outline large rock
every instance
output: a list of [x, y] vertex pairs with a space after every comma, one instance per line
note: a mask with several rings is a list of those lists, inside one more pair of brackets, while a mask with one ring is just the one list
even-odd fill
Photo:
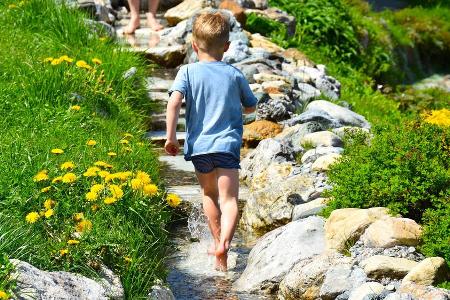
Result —
[[372, 278], [379, 279], [387, 277], [387, 278], [398, 279], [402, 278], [415, 267], [418, 263], [414, 261], [402, 258], [391, 257], [387, 256], [380, 255], [376, 255], [364, 260], [360, 263], [367, 275]]
[[429, 257], [422, 261], [413, 268], [403, 279], [403, 283], [407, 283], [410, 282], [421, 285], [435, 285], [440, 283], [449, 279], [449, 272], [448, 267], [446, 262], [443, 258], [439, 257]]
[[48, 272], [40, 270], [29, 264], [21, 261], [12, 259], [11, 261], [15, 267], [12, 276], [17, 281], [17, 295], [19, 299], [91, 299], [95, 300], [120, 299], [124, 299], [124, 292], [119, 279], [111, 274], [113, 273], [102, 266], [102, 268], [105, 278], [98, 282], [80, 275], [67, 272]]
[[295, 148], [297, 148], [301, 146], [300, 140], [307, 134], [314, 132], [321, 131], [323, 130], [323, 126], [319, 123], [315, 122], [308, 122], [310, 123], [299, 124], [289, 127], [285, 127], [282, 132], [275, 137], [275, 139], [289, 143]]
[[377, 282], [366, 282], [355, 289], [351, 291], [348, 300], [361, 300], [378, 299], [376, 298], [382, 294], [382, 293], [386, 291], [386, 288], [381, 284]]
[[246, 21], [246, 15], [243, 8], [237, 3], [235, 1], [229, 0], [225, 0], [220, 3], [219, 8], [221, 9], [225, 9], [231, 11], [233, 15], [240, 24], [245, 25]]
[[349, 208], [334, 210], [327, 220], [325, 227], [327, 242], [327, 248], [341, 251], [350, 246], [349, 243], [353, 241], [357, 241], [367, 227], [377, 220], [389, 218], [388, 209], [381, 207], [367, 209]]
[[332, 165], [339, 161], [339, 159], [343, 156], [340, 154], [335, 153], [332, 153], [321, 156], [315, 160], [311, 167], [312, 171], [323, 172], [328, 171]]
[[321, 78], [319, 77], [325, 76], [325, 74], [324, 70], [320, 70], [320, 69], [308, 66], [301, 66], [303, 67], [299, 67], [297, 72], [293, 74], [294, 78], [299, 82], [314, 84], [315, 84], [316, 79]]
[[241, 276], [235, 283], [235, 287], [238, 291], [255, 292], [263, 290], [270, 291], [276, 291], [280, 282], [284, 277], [295, 265], [301, 261], [322, 253], [325, 247], [323, 226], [325, 221], [319, 217], [310, 217], [310, 218], [299, 220], [288, 224], [264, 235], [257, 243], [249, 254], [247, 266]]
[[336, 252], [329, 252], [314, 257], [307, 260], [302, 260], [291, 269], [280, 283], [278, 295], [280, 299], [286, 300], [303, 299], [314, 300], [319, 298], [322, 284], [325, 278], [325, 273], [333, 266], [343, 264], [351, 264], [351, 258], [342, 255]]
[[293, 95], [296, 100], [303, 105], [302, 106], [302, 107], [308, 103], [310, 101], [315, 99], [321, 95], [321, 92], [317, 89], [311, 85], [306, 83], [298, 83], [294, 90], [293, 91]]
[[250, 53], [249, 54], [249, 49], [245, 42], [246, 41], [238, 40], [234, 40], [230, 42], [230, 44], [229, 49], [225, 53], [222, 60], [227, 63], [231, 64], [239, 62], [249, 57]]
[[186, 55], [186, 49], [184, 45], [173, 45], [171, 46], [162, 46], [152, 47], [146, 50], [145, 53], [149, 58], [159, 64], [159, 65], [171, 68], [181, 65]]
[[303, 204], [296, 205], [293, 210], [292, 217], [293, 221], [304, 218], [314, 215], [318, 215], [324, 208], [326, 208], [328, 200], [327, 198], [318, 198], [316, 199], [311, 201]]
[[243, 138], [244, 144], [251, 146], [256, 144], [260, 141], [267, 138], [273, 138], [282, 131], [282, 127], [279, 124], [265, 120], [260, 120], [246, 125], [244, 125]]
[[342, 147], [343, 143], [341, 139], [335, 134], [329, 131], [318, 131], [320, 132], [316, 132], [305, 135], [301, 140], [301, 143], [304, 147], [304, 145], [308, 145], [315, 148], [320, 146], [329, 147]]
[[256, 120], [268, 120], [277, 122], [288, 119], [295, 110], [295, 106], [289, 98], [288, 96], [284, 95], [280, 88], [285, 85], [276, 86], [278, 87], [265, 85], [267, 86], [262, 88], [266, 91], [277, 92], [271, 94], [261, 98], [258, 103], [256, 113], [257, 111]]
[[425, 286], [416, 284], [411, 282], [403, 283], [400, 287], [399, 292], [411, 295], [414, 300], [446, 300], [450, 299], [450, 291], [448, 290], [436, 288], [432, 286]]
[[314, 67], [315, 64], [302, 52], [300, 51], [296, 48], [289, 48], [283, 52], [283, 56], [287, 59], [291, 60], [295, 63], [297, 67], [307, 66], [308, 67]]
[[405, 218], [388, 218], [390, 219], [380, 220], [375, 222], [368, 227], [361, 239], [367, 247], [372, 247], [387, 248], [399, 245], [415, 246], [419, 244], [422, 233], [422, 228], [413, 220]]
[[271, 53], [280, 53], [284, 51], [284, 49], [272, 42], [258, 33], [256, 33], [251, 35], [250, 42], [251, 46], [255, 48], [262, 48], [267, 51]]
[[184, 0], [183, 2], [176, 6], [166, 11], [164, 15], [168, 22], [170, 26], [174, 26], [178, 23], [184, 20], [188, 19], [192, 17], [201, 11], [203, 7], [204, 1], [194, 0]]
[[360, 268], [351, 264], [341, 264], [339, 265], [331, 266], [325, 274], [325, 278], [320, 290], [320, 298], [324, 300], [334, 300], [339, 295], [349, 291], [359, 286], [365, 282], [367, 278], [363, 270]]
[[[311, 163], [317, 160], [319, 157], [330, 154], [341, 154], [344, 150], [343, 148], [339, 147], [317, 147], [317, 148], [306, 151], [301, 158], [301, 161], [303, 164], [307, 163]], [[304, 125], [302, 124], [297, 124], [299, 125], [295, 125], [295, 126]], [[310, 123], [306, 123], [304, 124], [308, 124]]]
[[[264, 233], [287, 223], [291, 221], [293, 208], [298, 204], [308, 202], [315, 191], [312, 177], [300, 174], [277, 180], [266, 175], [268, 172], [264, 171], [258, 177], [254, 177], [255, 184], [258, 184], [257, 188], [253, 191], [251, 196], [247, 201], [242, 214], [241, 225], [248, 230], [258, 233]], [[263, 180], [258, 178], [263, 176]]]
[[315, 81], [315, 85], [323, 94], [331, 99], [336, 100], [340, 98], [340, 83], [334, 78], [330, 76], [319, 76]]

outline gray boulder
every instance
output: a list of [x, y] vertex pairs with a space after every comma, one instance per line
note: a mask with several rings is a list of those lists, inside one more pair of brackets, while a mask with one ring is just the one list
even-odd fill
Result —
[[305, 152], [302, 157], [301, 160], [302, 164], [311, 163], [315, 161], [320, 157], [326, 155], [334, 153], [337, 154], [341, 154], [344, 150], [343, 148], [339, 147], [316, 147], [318, 148], [311, 149]]
[[327, 199], [325, 198], [318, 198], [309, 202], [297, 205], [294, 207], [292, 215], [292, 221], [298, 220], [299, 219], [306, 218], [310, 216], [317, 215], [325, 208], [326, 208]]
[[249, 57], [250, 53], [249, 52], [249, 48], [245, 42], [246, 41], [238, 40], [234, 40], [230, 42], [230, 45], [228, 50], [224, 55], [222, 60], [227, 63], [231, 63], [230, 64], [234, 63], [239, 62]]
[[289, 119], [291, 115], [295, 110], [295, 106], [289, 97], [280, 93], [277, 97], [272, 97], [268, 96], [268, 95], [260, 100], [257, 105], [257, 120], [268, 120], [276, 122], [284, 120]]
[[324, 280], [322, 285], [320, 289], [320, 298], [324, 300], [333, 300], [339, 295], [343, 293], [351, 290], [357, 287], [366, 282], [367, 278], [364, 271], [360, 268], [351, 264], [342, 264], [338, 265], [332, 266], [326, 271]]
[[315, 84], [316, 88], [320, 90], [323, 94], [331, 99], [336, 100], [340, 98], [340, 88], [341, 86], [339, 81], [338, 81], [334, 78], [330, 76], [320, 76], [315, 80]]
[[305, 83], [298, 83], [295, 87], [293, 91], [293, 96], [295, 100], [296, 100], [303, 105], [307, 105], [308, 102], [320, 96], [321, 94], [320, 90], [309, 84]]

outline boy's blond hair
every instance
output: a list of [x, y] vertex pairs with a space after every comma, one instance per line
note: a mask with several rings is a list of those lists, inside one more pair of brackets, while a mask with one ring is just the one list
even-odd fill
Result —
[[194, 40], [199, 48], [203, 50], [208, 50], [217, 49], [222, 47], [228, 42], [229, 38], [230, 25], [228, 18], [219, 12], [214, 13], [204, 13], [197, 16], [194, 22], [193, 27], [193, 36]]

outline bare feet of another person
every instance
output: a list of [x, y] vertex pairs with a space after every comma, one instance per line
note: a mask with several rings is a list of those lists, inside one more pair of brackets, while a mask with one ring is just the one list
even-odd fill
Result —
[[158, 21], [155, 17], [153, 13], [148, 13], [146, 14], [147, 18], [147, 25], [155, 31], [159, 31], [163, 29], [163, 27]]
[[140, 26], [140, 20], [138, 16], [136, 17], [131, 17], [131, 18], [127, 26], [124, 28], [123, 33], [126, 34], [134, 34], [134, 33]]
[[227, 253], [229, 249], [229, 247], [228, 243], [220, 243], [217, 248], [215, 252], [216, 260], [216, 270], [219, 271], [226, 272], [227, 270], [227, 261], [228, 255]]

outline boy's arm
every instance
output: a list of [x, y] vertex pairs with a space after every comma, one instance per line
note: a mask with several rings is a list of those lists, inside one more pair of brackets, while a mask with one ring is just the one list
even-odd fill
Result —
[[180, 146], [177, 139], [176, 134], [176, 130], [178, 119], [179, 114], [182, 103], [183, 95], [180, 91], [174, 91], [171, 95], [168, 102], [167, 107], [166, 125], [167, 135], [167, 139], [165, 145], [165, 151], [169, 154], [174, 156], [178, 153]]
[[248, 82], [245, 78], [245, 76], [241, 73], [239, 73], [237, 78], [238, 78], [239, 85], [241, 90], [241, 101], [243, 108], [243, 112], [246, 114], [252, 113], [256, 110], [257, 100], [250, 88]]
[[249, 107], [244, 107], [244, 112], [245, 114], [249, 114], [255, 112], [256, 108], [256, 104], [255, 106]]

